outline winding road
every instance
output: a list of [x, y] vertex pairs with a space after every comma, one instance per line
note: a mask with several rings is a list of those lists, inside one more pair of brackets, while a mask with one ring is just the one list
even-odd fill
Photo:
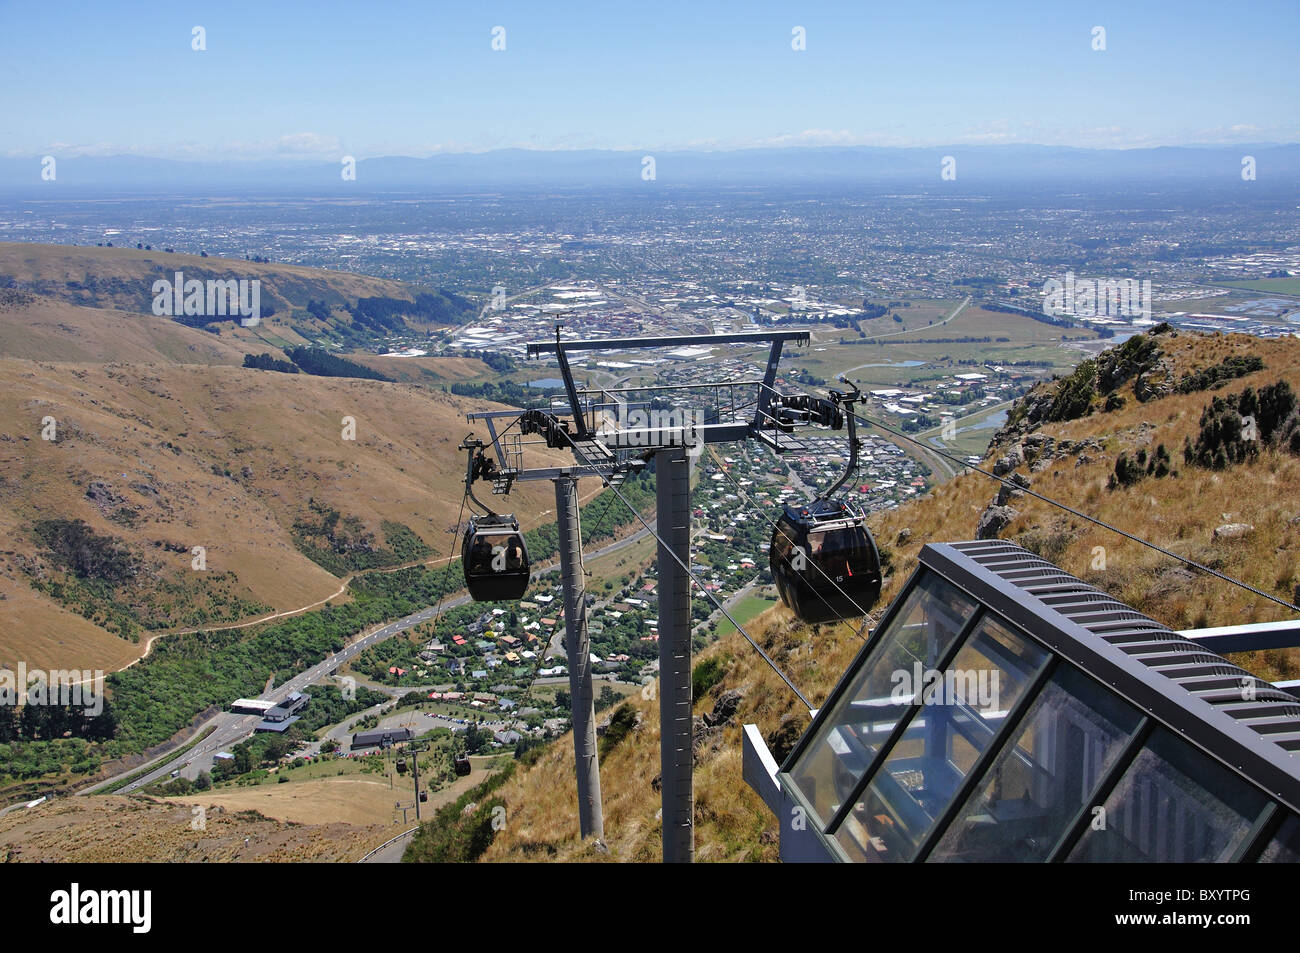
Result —
[[[221, 712], [200, 725], [197, 734], [214, 725], [214, 730], [196, 747], [181, 754], [165, 753], [154, 760], [149, 772], [120, 789], [119, 793], [129, 793], [163, 778], [176, 769], [189, 779], [196, 778], [202, 770], [211, 770], [214, 755], [238, 743], [251, 735], [261, 719], [255, 715]], [[260, 700], [278, 702], [294, 691], [303, 691], [310, 685], [328, 676], [363, 651], [435, 616], [438, 608], [430, 606], [361, 635], [342, 650], [256, 697]], [[587, 560], [617, 552], [650, 535], [650, 530], [643, 527], [633, 533], [586, 554]], [[110, 784], [123, 773], [133, 773], [141, 769], [137, 766], [78, 791], [77, 796], [95, 793]], [[443, 608], [448, 609], [463, 605], [471, 600], [463, 593], [442, 602]], [[541, 568], [536, 575], [541, 576], [558, 571], [558, 563]], [[653, 529], [655, 522], [651, 519], [649, 523]]]

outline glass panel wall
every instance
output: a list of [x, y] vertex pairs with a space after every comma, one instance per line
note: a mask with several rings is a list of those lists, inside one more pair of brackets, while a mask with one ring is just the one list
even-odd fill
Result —
[[789, 774], [817, 815], [809, 821], [823, 828], [854, 788], [880, 746], [911, 703], [911, 694], [900, 693], [896, 673], [930, 669], [946, 654], [965, 623], [976, 610], [976, 603], [937, 574], [926, 571], [916, 580], [887, 630], [883, 633]]
[[1005, 741], [992, 766], [926, 860], [941, 862], [1043, 862], [1121, 752], [1142, 718], [1138, 711], [1072, 666], [1061, 664], [1028, 709], [1014, 736]]
[[1016, 705], [1050, 655], [1047, 651], [990, 615], [981, 619], [944, 673], [903, 672], [902, 682], [911, 682], [917, 707], [903, 733], [872, 778], [862, 797], [833, 834], [850, 858], [859, 861], [911, 862], [935, 823], [953, 801], [962, 782], [996, 738], [1008, 712]]
[[1103, 826], [1091, 824], [1068, 857], [1069, 862], [1222, 862], [1232, 859], [1267, 803], [1267, 797], [1238, 776], [1163, 728], [1157, 728], [1144, 748], [1135, 757], [1104, 804]]
[[1300, 818], [1293, 814], [1283, 823], [1274, 837], [1265, 847], [1259, 857], [1257, 862], [1282, 863], [1291, 863], [1300, 862]]

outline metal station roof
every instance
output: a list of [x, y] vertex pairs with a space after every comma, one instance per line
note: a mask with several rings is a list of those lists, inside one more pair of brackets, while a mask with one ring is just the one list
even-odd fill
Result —
[[1067, 658], [1234, 770], [1245, 775], [1296, 810], [1300, 810], [1300, 763], [1290, 753], [1300, 749], [1300, 701], [1108, 594], [1013, 543], [995, 540], [926, 545], [919, 560], [969, 592], [979, 601], [1017, 623]]
[[[782, 819], [782, 858], [873, 861], [998, 860], [1300, 860], [1300, 717], [1300, 700], [1014, 543], [993, 540], [925, 545], [917, 568], [782, 766], [763, 767], [758, 749], [747, 740], [747, 778]], [[991, 692], [975, 685], [987, 675]], [[1108, 823], [1092, 826], [1096, 810]]]

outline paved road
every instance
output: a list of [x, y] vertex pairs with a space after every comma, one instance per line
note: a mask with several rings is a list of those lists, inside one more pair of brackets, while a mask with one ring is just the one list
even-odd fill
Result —
[[[128, 793], [165, 777], [173, 770], [179, 770], [182, 776], [193, 779], [203, 770], [211, 770], [214, 755], [233, 746], [251, 735], [260, 717], [224, 712], [215, 716], [205, 724], [215, 724], [216, 728], [205, 740], [185, 754], [183, 766], [176, 767], [176, 757], [164, 755], [153, 771], [123, 787], [119, 793]], [[294, 691], [304, 691], [311, 684], [324, 678], [361, 652], [411, 627], [434, 617], [436, 607], [427, 607], [417, 612], [363, 635], [340, 651], [276, 687], [256, 697], [260, 700], [278, 702]], [[444, 607], [449, 608], [469, 602], [469, 596], [463, 595], [445, 602]], [[108, 781], [77, 793], [93, 793]]]
[[[182, 761], [174, 754], [164, 754], [153, 762], [154, 767], [149, 773], [123, 787], [118, 793], [129, 793], [166, 777], [174, 770], [192, 780], [205, 770], [211, 771], [214, 755], [229, 748], [250, 736], [261, 719], [257, 716], [222, 712], [200, 726], [200, 732], [210, 725], [216, 725], [215, 730], [196, 747], [186, 752]], [[278, 702], [294, 691], [303, 691], [310, 685], [323, 679], [361, 652], [435, 616], [436, 607], [427, 607], [364, 635], [342, 650], [278, 686], [257, 696], [260, 700]], [[588, 553], [586, 558], [590, 559], [616, 552], [650, 534], [643, 528], [635, 533]], [[442, 602], [445, 610], [470, 602], [466, 593]], [[110, 778], [78, 791], [77, 795], [92, 794], [113, 782], [114, 778]], [[539, 569], [538, 576], [558, 571], [558, 564]], [[363, 717], [362, 713], [349, 718], [349, 723]]]
[[367, 855], [358, 862], [371, 863], [400, 863], [406, 848], [418, 829], [414, 829], [401, 835], [381, 848]]

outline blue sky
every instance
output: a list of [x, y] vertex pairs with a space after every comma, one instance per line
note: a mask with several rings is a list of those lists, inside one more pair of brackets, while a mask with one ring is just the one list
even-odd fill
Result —
[[[0, 0], [0, 155], [134, 154], [215, 159], [407, 155], [506, 148], [718, 149], [778, 145], [902, 145], [1039, 143], [1110, 148], [1177, 144], [1300, 141], [1300, 2], [977, 2], [712, 3], [706, 2], [480, 3], [106, 2], [29, 3]], [[206, 52], [190, 49], [195, 24], [206, 28]], [[806, 51], [790, 47], [795, 25], [806, 28]], [[505, 27], [506, 50], [491, 49], [494, 26]], [[1105, 27], [1106, 50], [1092, 50], [1093, 27]]]

